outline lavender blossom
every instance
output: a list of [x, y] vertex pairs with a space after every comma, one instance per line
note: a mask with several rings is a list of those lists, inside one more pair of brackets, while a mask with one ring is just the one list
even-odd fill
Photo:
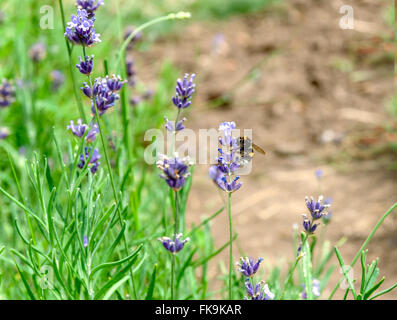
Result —
[[323, 176], [323, 171], [320, 169], [319, 169], [315, 171], [315, 175], [318, 180], [321, 180]]
[[[141, 40], [142, 36], [142, 32], [139, 32], [133, 36], [131, 40], [128, 44], [127, 49], [128, 51], [132, 50], [137, 42]], [[136, 28], [133, 26], [127, 26], [127, 27], [124, 33], [124, 41], [127, 40], [130, 35], [134, 32]]]
[[128, 58], [126, 62], [126, 72], [129, 86], [132, 87], [134, 87], [136, 83], [135, 77], [136, 75], [135, 64], [133, 59], [132, 58]]
[[219, 151], [218, 164], [210, 168], [210, 176], [217, 185], [223, 190], [229, 193], [235, 192], [242, 186], [241, 182], [237, 182], [241, 177], [234, 175], [240, 166], [239, 159], [237, 155], [238, 145], [238, 139], [232, 136], [232, 132], [236, 127], [234, 122], [225, 122], [220, 124], [219, 130], [223, 132], [223, 137], [219, 139], [219, 141], [222, 147], [217, 150]]
[[12, 104], [15, 100], [15, 89], [11, 84], [11, 83], [4, 79], [3, 79], [1, 84], [0, 85], [0, 107], [3, 108], [7, 107]]
[[175, 106], [179, 109], [186, 108], [190, 106], [192, 102], [191, 101], [192, 96], [195, 91], [195, 87], [194, 80], [196, 76], [195, 73], [191, 75], [189, 81], [188, 79], [189, 75], [187, 74], [186, 73], [183, 80], [179, 79], [177, 81], [176, 92], [176, 96], [172, 98], [172, 101]]
[[169, 158], [165, 155], [161, 155], [162, 159], [157, 162], [157, 167], [162, 171], [161, 178], [163, 178], [172, 190], [177, 191], [181, 189], [185, 184], [187, 179], [190, 175], [189, 168], [191, 164], [188, 157], [183, 158], [179, 158], [176, 153], [174, 158]]
[[8, 129], [4, 127], [1, 127], [0, 130], [0, 140], [2, 140], [6, 139], [9, 135], [10, 133]]
[[185, 127], [183, 124], [184, 121], [186, 121], [186, 119], [185, 117], [181, 120], [178, 121], [175, 129], [175, 121], [171, 121], [166, 117], [164, 117], [166, 122], [165, 126], [166, 130], [171, 132], [180, 131], [184, 129]]
[[245, 281], [245, 285], [247, 293], [249, 298], [246, 297], [245, 300], [270, 300], [274, 299], [274, 295], [270, 290], [267, 284], [263, 281], [261, 281], [254, 287], [249, 278], [248, 277]]
[[327, 203], [322, 204], [323, 196], [320, 196], [317, 201], [314, 201], [313, 197], [308, 198], [307, 196], [305, 199], [306, 205], [311, 215], [311, 220], [306, 216], [308, 215], [303, 214], [303, 227], [307, 234], [313, 234], [317, 228], [319, 224], [320, 223], [313, 223], [317, 220], [323, 217], [330, 206], [330, 205], [331, 204]]
[[77, 0], [76, 3], [77, 8], [86, 10], [88, 14], [88, 17], [92, 18], [95, 14], [95, 12], [100, 6], [104, 5], [104, 1], [102, 0], [97, 0], [96, 4], [95, 1], [96, 0]]
[[85, 235], [84, 234], [83, 240], [83, 244], [84, 248], [88, 247], [89, 243], [88, 241], [88, 237]]
[[82, 74], [87, 75], [87, 76], [90, 75], [93, 69], [94, 64], [93, 61], [94, 56], [92, 54], [91, 58], [85, 55], [84, 62], [81, 57], [79, 57], [80, 63], [81, 64], [76, 64], [76, 66]]
[[306, 205], [311, 214], [313, 219], [315, 220], [320, 219], [330, 205], [331, 204], [325, 204], [327, 203], [322, 204], [323, 198], [323, 196], [319, 196], [318, 200], [315, 202], [312, 196], [311, 198], [310, 196], [310, 200], [307, 196], [306, 199], [305, 197]]
[[[313, 279], [312, 288], [312, 292], [315, 297], [319, 297], [321, 293], [320, 292], [320, 281], [316, 279]], [[302, 284], [303, 290], [300, 295], [302, 299], [307, 299], [307, 294], [305, 286], [305, 284]]]
[[[91, 168], [90, 169], [93, 174], [96, 172], [100, 164], [99, 160], [101, 157], [97, 148], [96, 147], [92, 152], [92, 148], [85, 147], [84, 153], [80, 157], [80, 161], [78, 165], [80, 169], [84, 168], [85, 165], [87, 160], [89, 159], [89, 164], [91, 164]], [[92, 154], [91, 156], [91, 150]]]
[[259, 258], [257, 262], [255, 263], [253, 259], [248, 257], [244, 257], [246, 258], [240, 257], [241, 262], [235, 264], [239, 267], [238, 270], [240, 272], [245, 276], [247, 277], [251, 277], [255, 275], [259, 268], [260, 264], [263, 260], [263, 258]]
[[68, 22], [65, 32], [65, 36], [73, 43], [77, 45], [88, 46], [88, 47], [99, 42], [101, 42], [100, 38], [100, 34], [95, 33], [94, 23], [95, 19], [94, 17], [90, 18], [86, 10], [82, 9], [77, 9], [77, 15], [72, 15], [71, 22]]
[[[84, 85], [81, 89], [86, 96], [92, 99], [94, 98], [95, 103], [98, 110], [99, 115], [103, 115], [107, 109], [111, 108], [120, 97], [117, 93], [122, 87], [125, 82], [121, 80], [120, 76], [113, 75], [112, 77], [106, 76], [106, 78], [96, 78], [92, 89], [87, 83], [82, 84]], [[91, 109], [94, 115], [95, 113], [95, 106], [93, 101]]]
[[54, 70], [50, 73], [51, 85], [51, 89], [52, 91], [56, 91], [63, 85], [65, 78], [64, 74], [60, 71], [58, 70]]
[[70, 129], [74, 135], [80, 138], [83, 137], [88, 127], [88, 125], [82, 123], [82, 119], [78, 119], [77, 122], [77, 124], [75, 125], [73, 120], [70, 121], [70, 125], [69, 125], [65, 128], [68, 130]]
[[46, 57], [47, 52], [46, 51], [46, 47], [44, 43], [40, 42], [36, 43], [29, 49], [28, 55], [31, 60], [35, 63], [38, 63], [44, 60]]
[[182, 250], [183, 249], [186, 242], [190, 241], [189, 237], [184, 240], [180, 240], [182, 237], [182, 233], [179, 234], [173, 236], [175, 237], [172, 239], [168, 237], [166, 237], [158, 238], [158, 242], [159, 240], [163, 245], [166, 250], [173, 254], [174, 254]]
[[97, 123], [93, 124], [91, 128], [88, 132], [86, 137], [86, 141], [89, 143], [90, 143], [96, 140], [97, 135], [99, 132], [99, 128]]

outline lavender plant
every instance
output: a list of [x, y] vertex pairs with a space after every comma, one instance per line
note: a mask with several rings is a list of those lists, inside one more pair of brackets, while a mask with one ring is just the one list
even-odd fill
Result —
[[219, 129], [223, 135], [219, 140], [220, 145], [224, 148], [218, 148], [219, 156], [217, 160], [217, 165], [210, 167], [210, 176], [220, 189], [224, 191], [228, 194], [228, 207], [229, 229], [229, 295], [229, 299], [232, 300], [232, 275], [233, 253], [232, 247], [233, 237], [231, 205], [231, 194], [241, 188], [242, 183], [237, 181], [241, 178], [236, 176], [236, 172], [240, 166], [238, 153], [239, 147], [238, 139], [232, 136], [232, 132], [236, 127], [235, 122], [225, 122], [220, 124]]
[[[229, 238], [226, 243], [216, 247], [210, 223], [225, 211], [221, 208], [195, 224], [187, 225], [185, 219], [187, 203], [194, 173], [190, 159], [173, 152], [178, 149], [175, 141], [169, 154], [159, 156], [158, 172], [143, 161], [144, 144], [142, 134], [149, 128], [162, 126], [174, 137], [185, 128], [195, 89], [195, 75], [186, 75], [178, 80], [173, 96], [175, 81], [180, 71], [169, 62], [164, 64], [156, 82], [156, 90], [137, 95], [135, 89], [142, 93], [131, 52], [142, 39], [142, 30], [156, 23], [190, 17], [187, 13], [169, 14], [123, 32], [127, 17], [114, 1], [108, 14], [96, 15], [108, 8], [102, 0], [76, 0], [71, 21], [67, 24], [63, 2], [59, 0], [64, 26], [62, 31], [56, 23], [54, 32], [38, 34], [31, 21], [35, 19], [37, 1], [27, 1], [25, 10], [18, 10], [17, 2], [7, 4], [0, 32], [2, 43], [0, 50], [1, 76], [7, 79], [0, 82], [0, 195], [0, 299], [60, 300], [101, 299], [217, 299], [221, 298], [254, 300], [287, 299], [324, 299], [325, 288], [336, 267], [340, 267], [343, 274], [328, 298], [334, 298], [341, 282], [346, 281], [343, 299], [369, 300], [379, 298], [393, 290], [397, 285], [384, 289], [379, 260], [367, 262], [367, 246], [379, 228], [396, 208], [396, 203], [383, 215], [350, 263], [344, 261], [340, 248], [345, 240], [341, 239], [333, 248], [325, 236], [325, 231], [339, 213], [330, 211], [331, 199], [319, 197], [305, 199], [307, 213], [293, 231], [294, 248], [292, 262], [271, 266], [262, 258], [254, 259], [244, 255], [237, 264], [237, 272], [231, 268], [233, 256], [232, 244], [237, 237], [233, 233], [231, 197], [233, 193], [241, 188], [237, 142], [233, 136], [235, 122], [225, 122], [220, 125], [221, 136], [217, 164], [209, 169], [216, 187], [227, 194]], [[219, 261], [218, 256], [229, 248], [229, 270], [220, 262], [215, 279], [210, 271], [210, 263]], [[360, 260], [362, 273], [354, 278], [349, 271]], [[9, 33], [16, 26], [28, 33], [11, 37]], [[325, 188], [325, 175], [317, 171], [317, 180]], [[165, 114], [171, 100], [176, 116]], [[215, 280], [219, 278], [226, 282], [217, 290]], [[334, 253], [340, 266], [329, 263]], [[133, 101], [134, 108], [127, 107], [129, 101]], [[118, 51], [112, 51], [119, 41]], [[203, 205], [203, 216], [208, 213]], [[117, 28], [104, 28], [108, 24]], [[73, 90], [76, 100], [71, 99]]]
[[[183, 249], [185, 242], [189, 241], [189, 237], [183, 241], [179, 240], [183, 235], [179, 232], [180, 208], [178, 193], [185, 185], [187, 180], [190, 175], [189, 168], [191, 165], [189, 157], [180, 158], [176, 151], [172, 158], [160, 154], [161, 159], [157, 163], [157, 167], [163, 172], [160, 176], [167, 184], [174, 193], [174, 200], [173, 198], [175, 215], [174, 224], [174, 231], [173, 240], [167, 237], [159, 239], [162, 242], [165, 249], [172, 253], [171, 278], [171, 299], [174, 299], [175, 260], [175, 253], [176, 253]], [[190, 80], [188, 80], [188, 74], [186, 74], [183, 80], [177, 79], [176, 96], [171, 99], [174, 105], [178, 110], [176, 119], [173, 123], [165, 117], [166, 122], [165, 129], [173, 133], [173, 145], [175, 145], [176, 136], [177, 132], [182, 130], [185, 128], [181, 123], [185, 120], [179, 120], [182, 111], [191, 105], [191, 101], [195, 88], [194, 80], [195, 76], [194, 74], [190, 76]]]

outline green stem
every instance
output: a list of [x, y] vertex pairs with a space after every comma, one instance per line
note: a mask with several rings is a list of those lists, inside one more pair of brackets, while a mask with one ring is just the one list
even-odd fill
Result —
[[[175, 214], [174, 233], [174, 242], [176, 245], [176, 240], [178, 232], [178, 222], [179, 218], [178, 213], [179, 208], [178, 203], [178, 191], [174, 191], [175, 199]], [[174, 283], [176, 268], [176, 262], [175, 253], [172, 254], [171, 277], [171, 300], [174, 300], [175, 296]]]
[[190, 13], [182, 12], [178, 12], [180, 13], [173, 13], [154, 19], [143, 24], [134, 30], [129, 36], [123, 43], [118, 53], [116, 68], [116, 70], [120, 70], [121, 62], [122, 59], [129, 43], [138, 33], [146, 28], [158, 23], [169, 20], [180, 19], [188, 19], [191, 17]]
[[[293, 267], [289, 272], [287, 277], [284, 283], [283, 289], [282, 293], [280, 297], [280, 300], [283, 300], [286, 290], [288, 287], [290, 283], [293, 276], [295, 270], [297, 266], [300, 259], [301, 259], [301, 255], [299, 255], [296, 259]], [[303, 250], [303, 247], [308, 238], [308, 237], [306, 234], [301, 245], [301, 250]]]
[[[347, 270], [347, 272], [352, 268], [357, 261], [360, 256], [362, 251], [365, 250], [365, 249], [377, 230], [386, 218], [392, 213], [395, 208], [397, 208], [397, 203], [395, 203], [380, 219], [372, 230], [371, 232], [351, 262], [349, 270]], [[331, 293], [328, 299], [331, 300], [336, 292], [336, 291], [345, 277], [343, 276], [338, 282], [337, 284]]]
[[229, 300], [232, 300], [232, 274], [233, 258], [233, 254], [232, 250], [233, 240], [232, 221], [231, 210], [231, 194], [229, 191], [228, 196], [228, 208], [229, 228], [229, 235], [230, 239], [229, 248]]

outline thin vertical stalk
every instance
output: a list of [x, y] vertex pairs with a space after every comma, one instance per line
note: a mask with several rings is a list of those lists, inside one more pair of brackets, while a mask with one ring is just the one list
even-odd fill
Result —
[[229, 247], [229, 300], [232, 300], [232, 276], [233, 256], [233, 252], [232, 248], [233, 238], [232, 224], [231, 207], [231, 194], [229, 191], [228, 196], [228, 208], [229, 228], [229, 234], [230, 238]]
[[[289, 285], [289, 284], [291, 281], [295, 270], [301, 257], [300, 254], [296, 259], [294, 265], [290, 270], [286, 279], [284, 283], [283, 289], [282, 293], [280, 297], [280, 300], [283, 300], [286, 290]], [[306, 234], [302, 242], [301, 247], [302, 249], [308, 237]]]
[[[171, 275], [171, 300], [174, 300], [175, 296], [174, 283], [176, 267], [176, 260], [175, 253], [172, 253]], [[178, 231], [178, 223], [179, 217], [178, 213], [179, 208], [178, 203], [178, 191], [174, 191], [175, 199], [175, 214], [174, 233], [174, 242], [176, 247], [176, 239]]]

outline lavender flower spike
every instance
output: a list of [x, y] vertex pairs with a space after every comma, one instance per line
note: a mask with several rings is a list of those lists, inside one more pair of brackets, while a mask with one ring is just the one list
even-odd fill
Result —
[[[78, 165], [78, 166], [80, 169], [84, 168], [86, 162], [89, 158], [89, 164], [92, 164], [90, 169], [93, 174], [96, 172], [100, 164], [99, 160], [101, 157], [99, 154], [98, 149], [96, 148], [92, 151], [92, 150], [91, 146], [90, 148], [85, 147], [84, 155], [83, 153], [80, 157], [80, 161]], [[91, 153], [91, 151], [92, 152], [92, 156]], [[91, 159], [90, 157], [91, 155]]]
[[306, 205], [312, 216], [313, 220], [315, 220], [320, 219], [325, 212], [330, 206], [330, 204], [322, 204], [323, 198], [323, 196], [319, 196], [317, 201], [314, 201], [313, 197], [306, 197], [305, 199]]
[[11, 83], [4, 79], [3, 79], [1, 83], [0, 84], [0, 107], [3, 108], [7, 107], [12, 104], [15, 100], [15, 89], [11, 84]]
[[93, 61], [94, 56], [92, 54], [91, 58], [87, 56], [84, 57], [84, 62], [81, 57], [79, 57], [80, 63], [81, 64], [76, 64], [76, 66], [82, 74], [87, 75], [87, 76], [90, 75], [93, 69], [94, 64]]
[[163, 173], [159, 176], [164, 179], [168, 185], [172, 190], [177, 191], [181, 189], [185, 184], [187, 179], [190, 175], [189, 168], [191, 164], [188, 157], [183, 158], [179, 158], [176, 152], [174, 158], [169, 158], [165, 155], [161, 155], [162, 159], [157, 162], [157, 166]]
[[[116, 93], [121, 89], [125, 82], [121, 80], [120, 76], [115, 77], [114, 74], [111, 78], [107, 76], [106, 78], [96, 78], [92, 89], [87, 83], [82, 84], [84, 85], [81, 89], [86, 96], [92, 99], [95, 98], [95, 103], [98, 110], [99, 115], [103, 115], [106, 111], [114, 105], [116, 101], [120, 99], [120, 96]], [[93, 114], [95, 114], [95, 107], [93, 101], [92, 103], [91, 109]]]
[[158, 238], [158, 241], [162, 242], [163, 245], [166, 250], [173, 254], [174, 254], [182, 250], [183, 249], [186, 242], [190, 241], [189, 237], [184, 240], [180, 240], [182, 236], [182, 233], [179, 234], [174, 236], [175, 241], [168, 237], [166, 237]]
[[319, 196], [318, 200], [314, 201], [313, 197], [306, 197], [305, 199], [306, 205], [311, 215], [311, 221], [304, 213], [303, 216], [303, 225], [304, 229], [307, 234], [313, 234], [317, 228], [319, 224], [320, 223], [313, 223], [317, 220], [318, 220], [324, 216], [325, 216], [327, 211], [330, 206], [330, 205], [329, 201], [322, 203], [323, 199], [323, 196]]
[[99, 42], [101, 42], [100, 38], [100, 34], [96, 34], [95, 31], [94, 24], [95, 18], [90, 18], [86, 10], [82, 9], [77, 9], [77, 15], [72, 15], [71, 22], [68, 22], [64, 35], [73, 43], [77, 45], [90, 46]]
[[186, 73], [183, 80], [179, 79], [177, 81], [176, 92], [176, 96], [172, 98], [172, 101], [175, 106], [179, 109], [186, 108], [190, 106], [192, 102], [191, 101], [192, 96], [195, 91], [195, 87], [194, 80], [196, 76], [195, 73], [191, 75], [189, 81], [188, 79], [189, 75], [187, 74]]
[[77, 8], [80, 9], [84, 9], [87, 11], [88, 15], [90, 18], [94, 16], [95, 15], [95, 11], [101, 6], [104, 5], [104, 1], [102, 0], [97, 0], [96, 4], [95, 1], [96, 0], [77, 0], [76, 3]]
[[245, 281], [245, 285], [247, 293], [250, 298], [245, 298], [245, 300], [270, 300], [274, 299], [274, 295], [270, 290], [267, 284], [266, 284], [262, 281], [261, 281], [254, 287], [251, 282], [249, 278], [248, 277]]
[[243, 258], [243, 257], [240, 258], [241, 262], [240, 263], [236, 263], [236, 265], [240, 268], [237, 270], [243, 274], [243, 275], [247, 277], [251, 277], [254, 275], [255, 275], [259, 268], [260, 264], [263, 260], [263, 258], [259, 258], [257, 262], [255, 263], [253, 259], [248, 257]]
[[84, 124], [83, 124], [81, 119], [77, 119], [77, 124], [75, 125], [73, 120], [70, 121], [70, 125], [69, 125], [66, 127], [68, 131], [70, 129], [74, 135], [80, 138], [84, 136], [85, 133], [88, 128], [88, 125]]
[[99, 129], [98, 124], [95, 123], [87, 134], [86, 139], [87, 142], [90, 143], [96, 140], [97, 134], [99, 133]]
[[166, 130], [172, 132], [176, 131], [180, 131], [184, 129], [186, 127], [183, 124], [184, 121], [186, 121], [186, 119], [185, 117], [181, 120], [178, 121], [176, 125], [176, 129], [174, 128], [175, 126], [175, 122], [170, 121], [167, 117], [164, 117], [166, 122], [165, 126]]
[[224, 135], [219, 140], [220, 144], [223, 148], [218, 149], [219, 152], [218, 163], [215, 168], [214, 166], [210, 168], [210, 175], [218, 186], [218, 187], [227, 192], [230, 193], [237, 191], [242, 186], [241, 182], [237, 181], [241, 178], [235, 175], [235, 173], [238, 169], [240, 167], [239, 158], [237, 153], [238, 149], [238, 139], [232, 136], [232, 132], [236, 127], [234, 122], [224, 122], [220, 124], [219, 129]]

